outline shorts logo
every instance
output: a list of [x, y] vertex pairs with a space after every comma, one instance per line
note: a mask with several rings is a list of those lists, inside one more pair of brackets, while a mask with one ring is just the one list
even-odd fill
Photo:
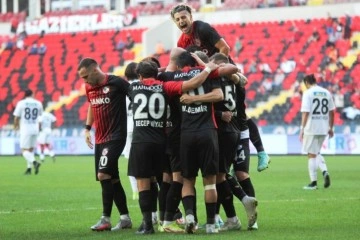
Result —
[[105, 93], [105, 94], [109, 92], [110, 91], [109, 86], [108, 88], [107, 86], [103, 88], [103, 93]]
[[102, 154], [103, 156], [107, 155], [108, 151], [108, 148], [104, 148], [102, 151]]

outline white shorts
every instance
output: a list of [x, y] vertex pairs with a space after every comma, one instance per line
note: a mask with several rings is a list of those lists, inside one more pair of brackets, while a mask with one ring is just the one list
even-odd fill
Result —
[[303, 153], [317, 154], [320, 153], [321, 148], [324, 141], [326, 137], [326, 135], [304, 135], [303, 140], [302, 149]]
[[39, 144], [50, 144], [51, 135], [51, 131], [49, 134], [49, 132], [41, 131], [39, 134], [38, 140]]
[[35, 148], [37, 140], [38, 135], [20, 134], [20, 148], [22, 149], [26, 149]]

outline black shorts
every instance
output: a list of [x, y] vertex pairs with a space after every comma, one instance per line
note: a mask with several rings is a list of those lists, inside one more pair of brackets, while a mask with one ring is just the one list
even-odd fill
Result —
[[241, 139], [237, 149], [236, 158], [234, 164], [234, 170], [236, 171], [240, 171], [244, 172], [249, 173], [250, 158], [249, 139], [250, 138], [245, 138], [247, 139]]
[[162, 165], [162, 172], [163, 172], [167, 173], [171, 175], [172, 171], [171, 170], [170, 160], [171, 156], [167, 153], [166, 152], [164, 159], [164, 161]]
[[240, 142], [240, 133], [238, 132], [218, 132], [219, 150], [219, 172], [222, 173], [229, 173], [231, 165], [234, 162], [237, 150], [237, 148]]
[[218, 174], [219, 168], [219, 151], [217, 131], [216, 129], [207, 129], [194, 132], [182, 132], [181, 135], [180, 154], [180, 158], [182, 169], [182, 176], [186, 178], [193, 178], [197, 176], [200, 168], [203, 177]]
[[180, 142], [176, 142], [178, 143], [173, 143], [171, 147], [171, 154], [169, 155], [170, 167], [171, 172], [181, 172], [182, 167], [180, 159]]
[[119, 179], [118, 160], [124, 148], [126, 142], [125, 138], [124, 140], [115, 140], [104, 143], [99, 144], [95, 144], [95, 170], [96, 178], [97, 182], [98, 180], [97, 174], [99, 173], [110, 174], [112, 179]]
[[166, 147], [164, 144], [148, 143], [132, 143], [132, 146], [130, 152], [128, 168], [128, 175], [133, 176], [137, 178], [149, 178], [153, 176], [157, 176], [162, 174], [163, 170], [163, 166], [165, 159], [165, 151]]

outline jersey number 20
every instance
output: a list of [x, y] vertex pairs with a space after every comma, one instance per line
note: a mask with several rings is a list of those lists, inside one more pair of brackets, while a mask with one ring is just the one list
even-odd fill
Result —
[[[148, 99], [145, 94], [137, 94], [134, 99], [134, 103], [139, 104], [135, 111], [134, 115], [134, 119], [149, 119], [149, 115], [154, 119], [160, 119], [163, 115], [165, 111], [165, 99], [163, 95], [159, 93], [153, 93]], [[146, 111], [146, 106], [148, 109], [148, 111]]]

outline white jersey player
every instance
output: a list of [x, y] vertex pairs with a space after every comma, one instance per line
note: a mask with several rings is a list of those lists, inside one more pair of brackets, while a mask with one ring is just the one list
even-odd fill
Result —
[[300, 129], [300, 139], [302, 142], [302, 151], [308, 154], [308, 167], [311, 183], [303, 188], [311, 191], [312, 190], [317, 189], [317, 169], [319, 168], [322, 172], [324, 179], [324, 187], [327, 188], [330, 186], [330, 179], [327, 167], [324, 159], [320, 152], [321, 147], [327, 135], [332, 138], [333, 134], [334, 116], [335, 107], [332, 96], [329, 91], [317, 85], [314, 75], [307, 75], [304, 79], [304, 84], [308, 90], [304, 92], [302, 99], [301, 111], [302, 113], [302, 119]]
[[[133, 133], [133, 117], [132, 104], [128, 97], [127, 99], [126, 97], [127, 115], [127, 135], [126, 144], [124, 148], [123, 153], [125, 158], [129, 159], [129, 157], [131, 145]], [[130, 84], [136, 81], [139, 81], [136, 73], [135, 70], [138, 64], [134, 62], [130, 62], [127, 66], [125, 70], [125, 76], [127, 80], [128, 80]], [[131, 186], [133, 194], [133, 200], [137, 200], [138, 198], [138, 192], [137, 183], [135, 177], [129, 175], [129, 179]]]
[[27, 169], [25, 174], [31, 174], [31, 169], [33, 165], [36, 173], [34, 174], [38, 174], [40, 165], [35, 159], [34, 150], [39, 132], [39, 125], [38, 120], [39, 116], [43, 114], [43, 106], [41, 102], [33, 98], [33, 92], [30, 90], [25, 90], [25, 99], [18, 102], [14, 111], [13, 115], [15, 116], [14, 121], [14, 129], [16, 130], [20, 129], [20, 147], [22, 151], [23, 156], [27, 162]]
[[55, 163], [55, 154], [50, 144], [51, 142], [52, 124], [56, 121], [56, 117], [51, 113], [47, 112], [44, 112], [39, 118], [40, 133], [38, 139], [38, 141], [40, 145], [40, 160], [43, 162], [45, 159], [45, 155], [49, 155], [53, 160]]

